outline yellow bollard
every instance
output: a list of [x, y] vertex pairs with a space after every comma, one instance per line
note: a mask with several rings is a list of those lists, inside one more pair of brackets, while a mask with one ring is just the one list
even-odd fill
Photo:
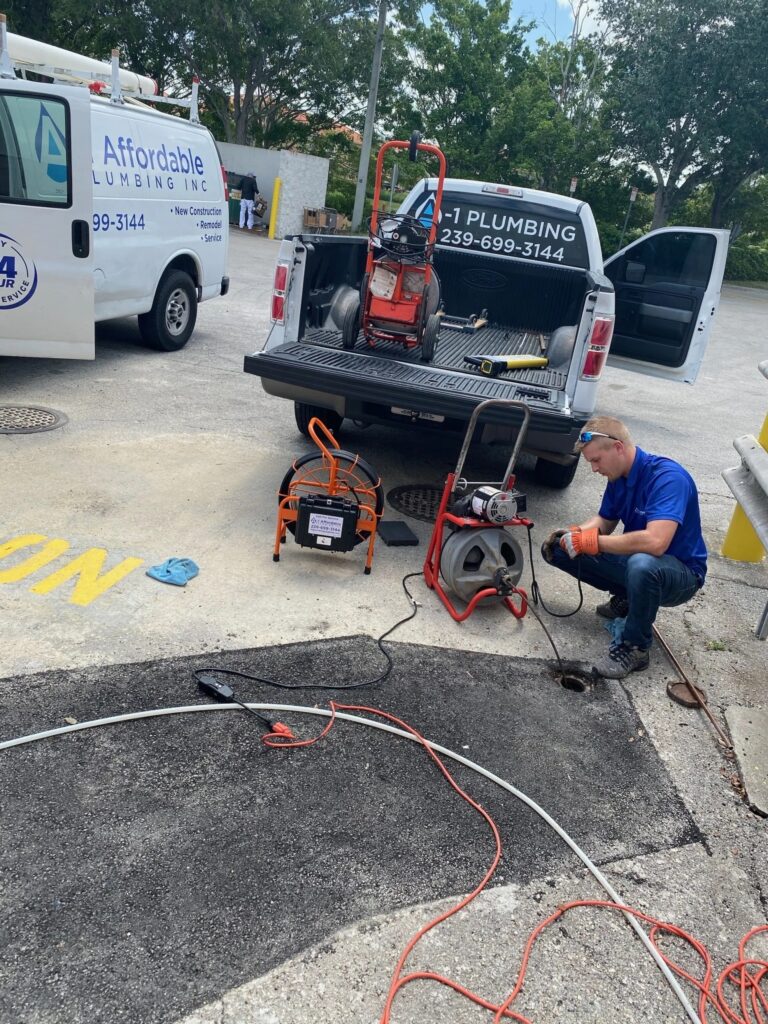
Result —
[[[737, 561], [757, 563], [763, 561], [765, 550], [742, 508], [737, 504], [720, 553], [723, 557]], [[762, 447], [768, 451], [768, 414], [763, 424], [758, 440]]]
[[275, 234], [278, 208], [281, 189], [281, 180], [278, 176], [274, 181], [268, 235], [269, 239], [275, 239]]

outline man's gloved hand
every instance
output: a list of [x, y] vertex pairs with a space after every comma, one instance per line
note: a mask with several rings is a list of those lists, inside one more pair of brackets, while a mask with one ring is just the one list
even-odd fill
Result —
[[543, 543], [541, 547], [541, 553], [544, 559], [549, 563], [553, 563], [553, 548], [559, 543], [561, 539], [567, 531], [564, 529], [560, 529], [551, 533], [547, 539]]
[[561, 548], [568, 554], [571, 559], [581, 555], [597, 555], [599, 551], [598, 541], [599, 531], [596, 527], [585, 530], [575, 527], [564, 533], [559, 542]]

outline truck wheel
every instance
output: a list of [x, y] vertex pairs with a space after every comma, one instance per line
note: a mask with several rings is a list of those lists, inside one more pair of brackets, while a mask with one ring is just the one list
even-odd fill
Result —
[[565, 489], [572, 483], [578, 467], [579, 458], [577, 457], [567, 464], [561, 464], [539, 457], [536, 462], [535, 471], [536, 480], [544, 485], [556, 489]]
[[299, 430], [304, 436], [309, 437], [309, 423], [314, 417], [318, 417], [331, 432], [336, 435], [343, 421], [343, 417], [334, 410], [309, 404], [295, 402], [294, 407], [296, 423]]
[[421, 349], [421, 360], [425, 362], [431, 362], [436, 353], [441, 320], [440, 316], [434, 315], [429, 315], [422, 338]]
[[195, 286], [189, 275], [183, 271], [173, 270], [164, 276], [157, 289], [152, 307], [149, 312], [138, 316], [139, 329], [144, 342], [151, 347], [166, 352], [178, 351], [185, 346], [195, 326], [197, 313], [197, 295]]
[[345, 350], [353, 350], [357, 341], [360, 326], [360, 318], [361, 306], [359, 301], [354, 301], [349, 306], [344, 316], [342, 326], [342, 345]]

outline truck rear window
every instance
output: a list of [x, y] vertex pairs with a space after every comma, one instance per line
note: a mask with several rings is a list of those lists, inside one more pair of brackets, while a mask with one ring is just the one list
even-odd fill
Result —
[[[575, 213], [502, 195], [471, 195], [445, 192], [443, 196], [437, 238], [438, 246], [470, 250], [532, 260], [537, 262], [589, 269], [589, 258], [584, 230], [580, 219]], [[417, 217], [428, 226], [431, 222], [435, 194], [430, 190], [418, 197], [410, 209], [402, 211]]]

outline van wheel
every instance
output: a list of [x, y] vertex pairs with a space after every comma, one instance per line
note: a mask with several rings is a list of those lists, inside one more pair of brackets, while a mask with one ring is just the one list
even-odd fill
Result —
[[336, 436], [343, 421], [343, 417], [334, 410], [309, 404], [295, 402], [294, 407], [296, 423], [299, 430], [304, 436], [309, 437], [309, 423], [313, 417], [318, 417], [331, 432]]
[[535, 473], [537, 481], [546, 486], [556, 489], [566, 489], [574, 479], [579, 463], [579, 456], [566, 464], [561, 464], [539, 457], [536, 462]]
[[197, 295], [195, 286], [189, 275], [182, 271], [174, 270], [164, 276], [158, 287], [152, 307], [148, 313], [139, 315], [138, 320], [140, 333], [146, 344], [161, 351], [177, 351], [185, 346], [195, 326], [197, 313]]

